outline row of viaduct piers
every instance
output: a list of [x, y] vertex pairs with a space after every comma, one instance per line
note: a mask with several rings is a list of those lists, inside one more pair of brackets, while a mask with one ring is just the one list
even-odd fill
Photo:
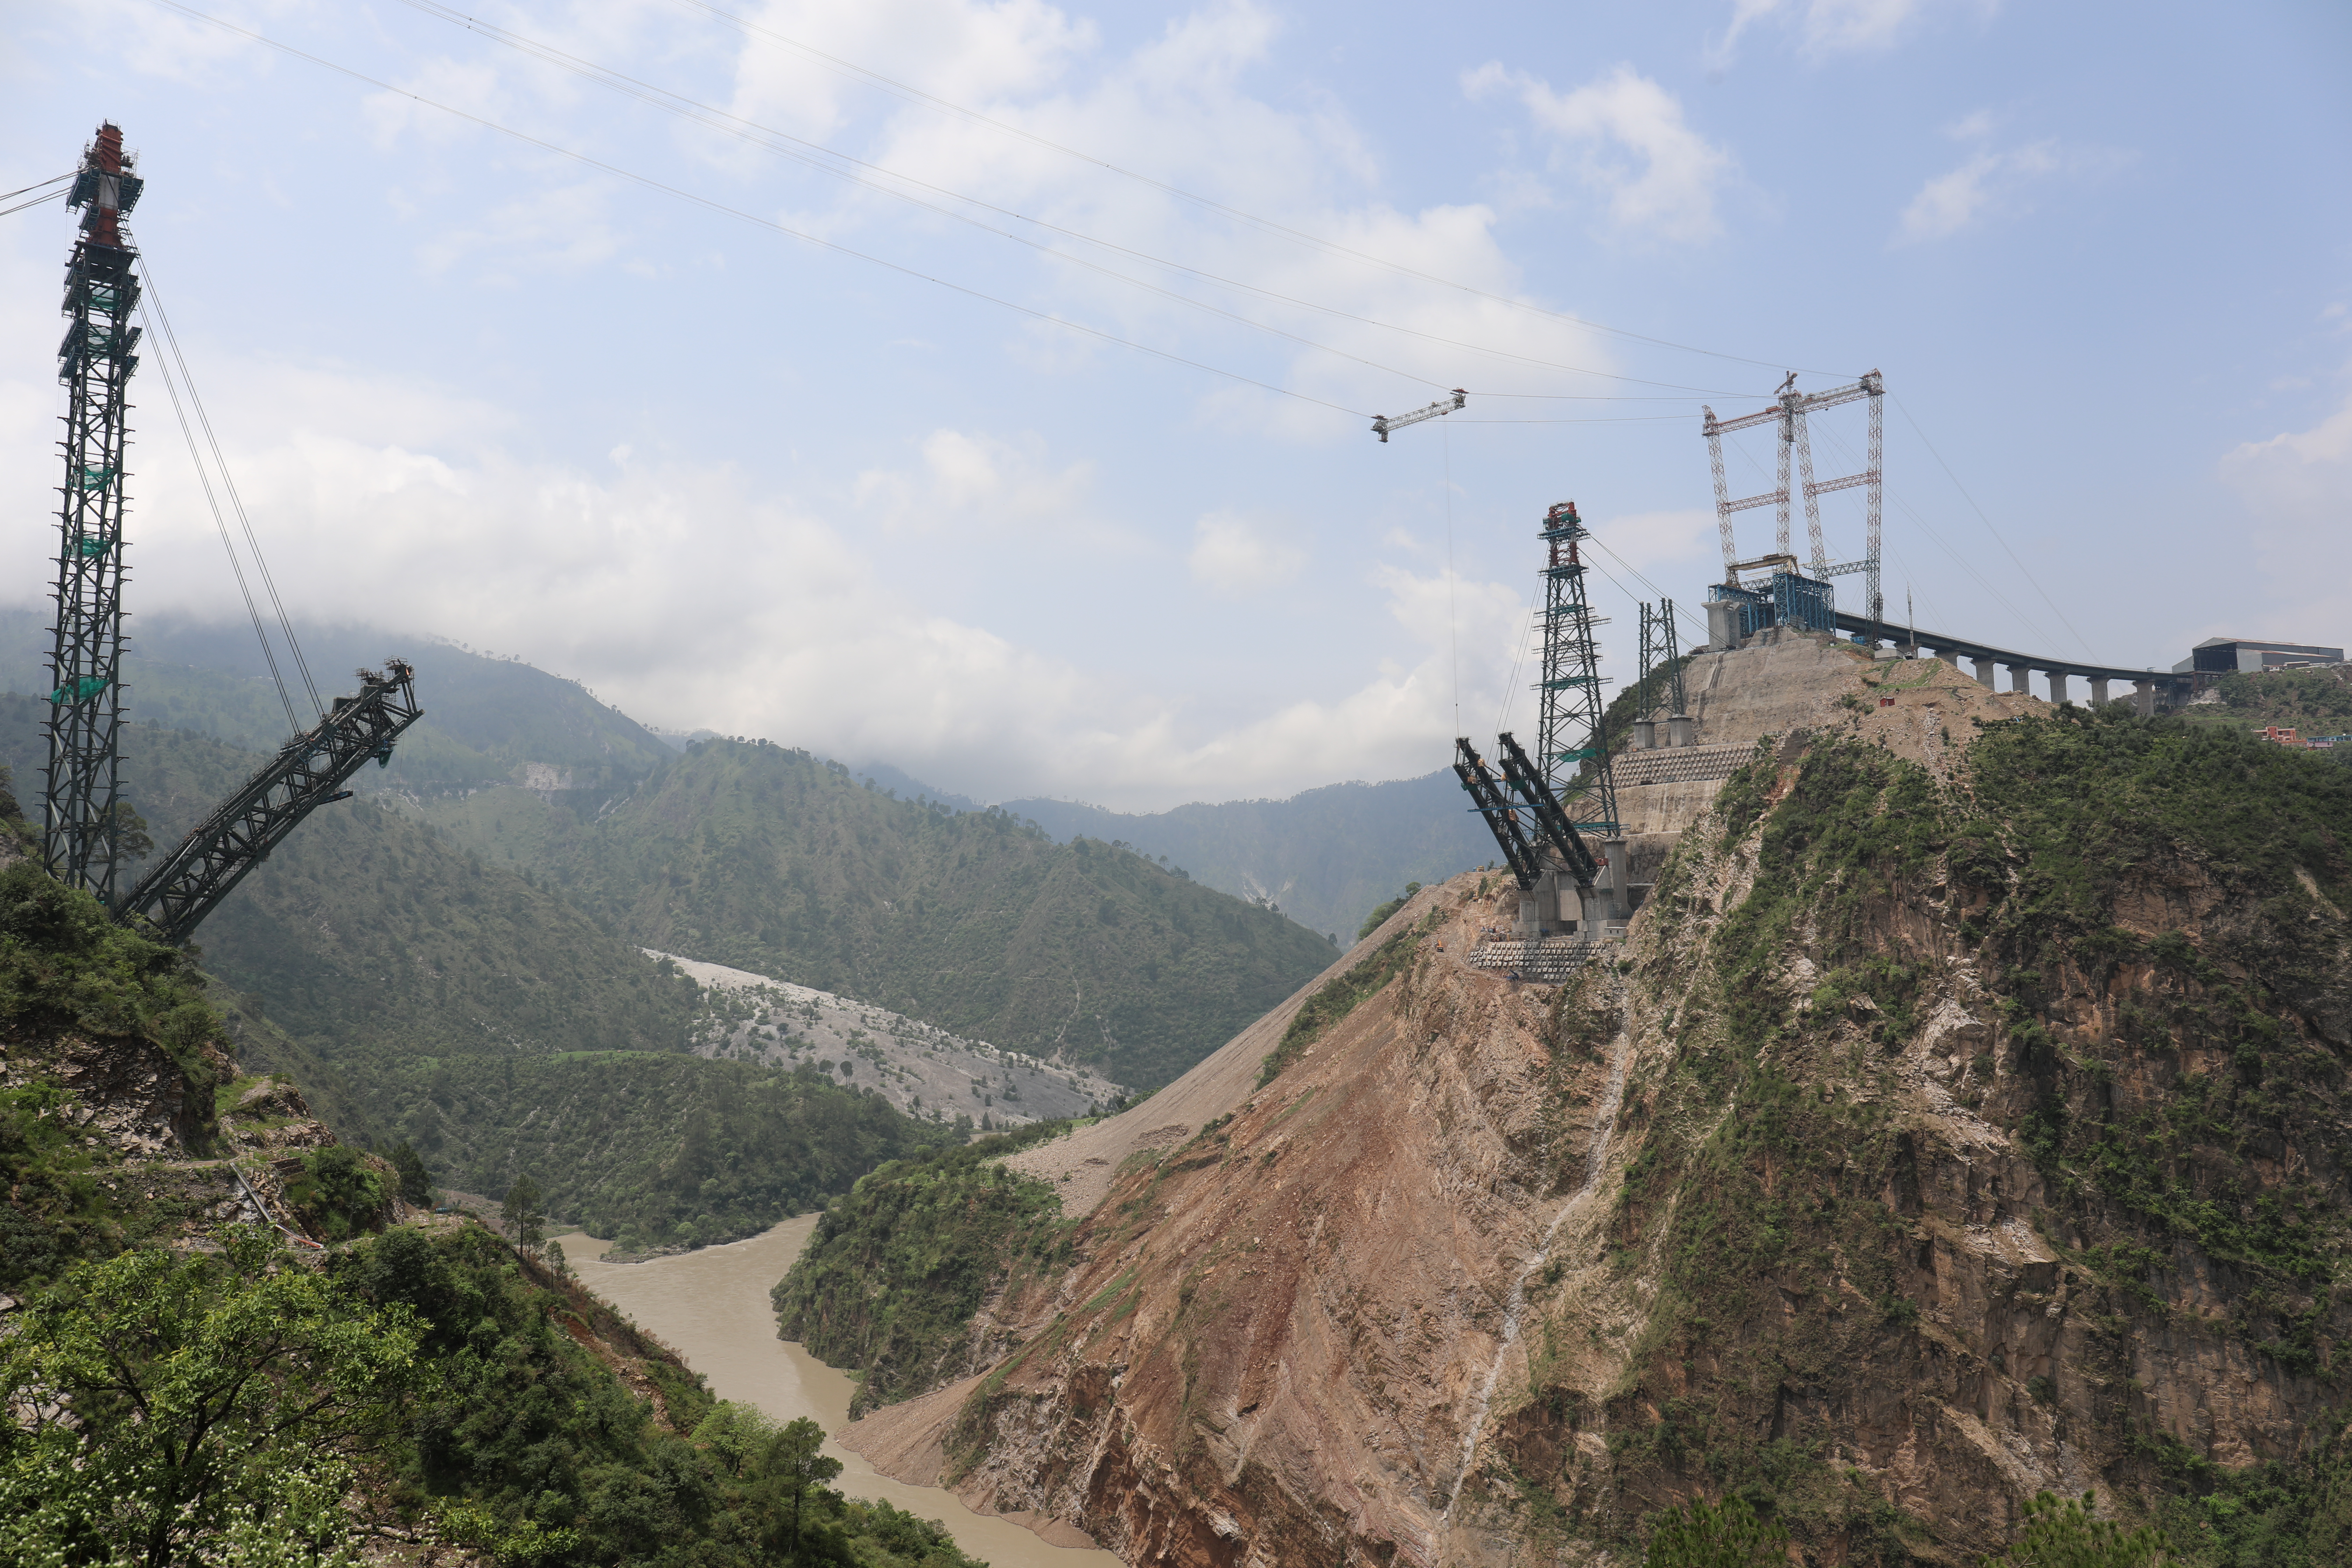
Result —
[[[1959, 637], [1839, 612], [1834, 616], [1838, 630], [1862, 640], [1928, 653], [1958, 668], [1968, 659], [1974, 679], [1988, 689], [2000, 689], [1997, 671], [2007, 671], [2010, 690], [2032, 695], [2031, 677], [2038, 673], [2046, 680], [2048, 700], [2054, 704], [2070, 700], [2070, 679], [2085, 681], [2089, 704], [2101, 707], [2111, 700], [2111, 688], [2128, 681], [2139, 714], [2152, 717], [2159, 706], [2178, 707], [2188, 700], [2192, 683], [2189, 676], [2019, 653]], [[1710, 651], [1738, 646], [1737, 606], [1726, 605], [1732, 615], [1710, 614]]]

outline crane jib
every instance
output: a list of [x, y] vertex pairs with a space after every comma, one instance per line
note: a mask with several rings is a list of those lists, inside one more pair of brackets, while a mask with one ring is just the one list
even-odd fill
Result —
[[288, 743], [135, 887], [115, 911], [125, 923], [145, 921], [166, 942], [181, 944], [254, 867], [261, 862], [310, 811], [324, 804], [352, 797], [341, 785], [370, 759], [385, 763], [399, 735], [420, 718], [410, 666], [394, 659], [383, 675], [362, 670], [360, 694], [335, 700], [331, 714], [310, 731]]

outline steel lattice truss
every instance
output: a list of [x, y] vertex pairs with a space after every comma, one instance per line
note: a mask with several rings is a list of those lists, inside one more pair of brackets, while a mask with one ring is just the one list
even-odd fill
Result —
[[[1808, 529], [1811, 574], [1818, 579], [1859, 572], [1865, 575], [1869, 619], [1882, 619], [1881, 540], [1883, 472], [1883, 377], [1875, 369], [1854, 383], [1821, 393], [1801, 394], [1785, 384], [1773, 407], [1727, 420], [1718, 420], [1710, 407], [1703, 407], [1716, 494], [1727, 584], [1738, 586], [1740, 567], [1734, 541], [1733, 517], [1738, 511], [1770, 505], [1776, 508], [1778, 553], [1792, 559], [1792, 509], [1795, 493], [1801, 490]], [[1809, 415], [1866, 398], [1868, 423], [1866, 467], [1862, 472], [1825, 480], [1814, 479], [1808, 423]], [[1779, 425], [1777, 489], [1737, 500], [1729, 497], [1721, 437], [1769, 423]], [[1828, 559], [1818, 502], [1820, 496], [1856, 487], [1865, 489], [1866, 544], [1864, 559], [1833, 565]], [[1798, 485], [1791, 489], [1792, 458]]]
[[118, 737], [121, 718], [123, 526], [128, 384], [136, 367], [139, 330], [130, 322], [139, 292], [134, 252], [121, 234], [119, 220], [133, 207], [142, 189], [116, 128], [109, 123], [87, 149], [68, 204], [85, 210], [67, 275], [63, 311], [69, 323], [58, 351], [61, 382], [68, 388], [55, 596], [57, 605], [44, 783], [44, 860], [54, 877], [111, 901], [121, 813]]
[[1534, 818], [1539, 831], [1579, 887], [1589, 889], [1595, 885], [1601, 869], [1591, 850], [1553, 795], [1552, 790], [1511, 733], [1506, 731], [1496, 736], [1506, 783]]
[[1684, 679], [1673, 600], [1663, 598], [1654, 609], [1645, 602], [1640, 605], [1640, 686], [1634, 709], [1635, 718], [1646, 718], [1663, 705], [1670, 718], [1685, 713]]
[[1604, 732], [1604, 701], [1595, 630], [1603, 622], [1593, 617], [1586, 593], [1580, 542], [1589, 537], [1571, 501], [1556, 504], [1549, 511], [1538, 535], [1547, 542], [1546, 600], [1541, 624], [1542, 651], [1537, 762], [1538, 773], [1580, 830], [1606, 837], [1617, 832], [1618, 816], [1610, 753]]
[[1539, 856], [1527, 836], [1512, 803], [1467, 736], [1457, 738], [1455, 773], [1492, 832], [1522, 892], [1532, 891], [1544, 869]]
[[386, 763], [397, 736], [422, 715], [415, 696], [413, 669], [403, 661], [392, 660], [383, 674], [362, 669], [359, 695], [336, 699], [330, 714], [310, 731], [289, 742], [132, 889], [118, 911], [122, 918], [143, 917], [170, 943], [184, 942], [205, 916], [315, 807], [337, 797], [340, 786], [371, 758]]

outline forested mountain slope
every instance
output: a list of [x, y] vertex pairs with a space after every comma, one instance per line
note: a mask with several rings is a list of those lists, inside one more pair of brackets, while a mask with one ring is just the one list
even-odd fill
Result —
[[[359, 1086], [390, 1061], [411, 1055], [682, 1048], [697, 991], [519, 873], [484, 864], [417, 821], [363, 797], [319, 807], [266, 863], [254, 868], [198, 932], [206, 966]], [[132, 724], [123, 744], [124, 791], [161, 847], [172, 844], [264, 760], [202, 736]], [[20, 780], [39, 778], [41, 704], [30, 698], [0, 696], [0, 757]]]
[[11, 1563], [154, 1562], [195, 1568], [364, 1561], [570, 1564], [855, 1563], [872, 1568], [971, 1568], [942, 1531], [883, 1504], [849, 1501], [829, 1489], [814, 1422], [779, 1428], [747, 1407], [715, 1403], [700, 1377], [542, 1257], [468, 1219], [432, 1217], [414, 1206], [428, 1195], [388, 1163], [359, 1154], [310, 1118], [297, 1085], [246, 1075], [226, 1049], [232, 1034], [181, 955], [115, 925], [91, 898], [58, 886], [23, 853], [27, 836], [0, 789], [0, 1284], [9, 1321], [0, 1342], [0, 1532]]
[[[520, 872], [481, 861], [426, 825], [366, 796], [321, 807], [203, 924], [198, 942], [233, 1039], [256, 1065], [293, 1073], [312, 1086], [319, 1110], [349, 1137], [412, 1143], [445, 1182], [493, 1194], [530, 1174], [559, 1214], [630, 1246], [694, 1245], [752, 1234], [845, 1188], [866, 1168], [946, 1136], [815, 1074], [699, 1059], [684, 1052], [703, 996], [694, 982], [617, 937]], [[205, 737], [133, 724], [123, 737], [127, 793], [162, 843], [171, 842], [260, 761]], [[38, 704], [23, 697], [0, 697], [0, 762], [38, 778]]]
[[[404, 735], [389, 769], [368, 771], [353, 787], [434, 792], [488, 783], [537, 781], [583, 792], [609, 788], [638, 778], [670, 755], [669, 748], [627, 716], [596, 700], [577, 684], [516, 660], [485, 657], [435, 639], [361, 627], [299, 627], [310, 671], [324, 700], [352, 689], [354, 669], [398, 655], [416, 668], [425, 717]], [[248, 752], [272, 752], [289, 731], [286, 714], [250, 628], [142, 618], [131, 635], [124, 669], [127, 717], [135, 722], [203, 734]], [[46, 617], [30, 610], [0, 611], [0, 690], [44, 693], [49, 638]], [[282, 649], [279, 668], [294, 689], [298, 717], [316, 721]]]
[[[1421, 892], [1294, 1021], [1255, 1074], [1223, 1052], [1162, 1096], [1087, 1133], [1001, 1197], [1018, 1209], [1083, 1152], [1137, 1148], [1100, 1204], [1048, 1229], [1005, 1227], [999, 1255], [960, 1261], [1007, 1284], [961, 1337], [931, 1327], [925, 1343], [982, 1350], [981, 1375], [876, 1417], [853, 1447], [944, 1471], [966, 1494], [1069, 1520], [1134, 1558], [1206, 1564], [1234, 1537], [1265, 1545], [1267, 1564], [1631, 1557], [1662, 1509], [1737, 1496], [1784, 1525], [1810, 1563], [1973, 1564], [2015, 1538], [2035, 1492], [2095, 1493], [2101, 1513], [2160, 1525], [2183, 1568], [2331, 1568], [2352, 1553], [2352, 775], [2322, 758], [2181, 723], [2048, 709], [1979, 730], [1971, 682], [1879, 707], [1856, 660], [1854, 700], [1762, 746], [1675, 850], [1615, 964], [1589, 966], [1570, 986], [1528, 986], [1465, 961], [1515, 894], [1475, 874]], [[835, 1273], [865, 1266], [873, 1314], [896, 1309], [889, 1251], [848, 1201], [825, 1224]], [[856, 1280], [825, 1282], [836, 1342], [865, 1345]]]
[[1270, 903], [1303, 924], [1345, 942], [1373, 908], [1394, 896], [1410, 881], [1434, 882], [1494, 858], [1494, 844], [1451, 771], [1441, 770], [1419, 778], [1378, 784], [1347, 783], [1313, 789], [1286, 799], [1192, 804], [1150, 815], [1118, 814], [1096, 806], [1044, 798], [1004, 802], [1005, 811], [1035, 821], [1060, 840], [1080, 836], [1127, 843], [1147, 857], [1164, 857], [1209, 887]]
[[1003, 1047], [1096, 1065], [1117, 1081], [1148, 1087], [1169, 1080], [1329, 961], [1331, 945], [1297, 923], [1195, 883], [1136, 854], [1084, 838], [1064, 846], [1003, 812], [957, 813], [858, 785], [841, 766], [763, 742], [699, 742], [594, 822], [551, 837], [545, 851], [554, 886], [635, 942], [868, 1000]]

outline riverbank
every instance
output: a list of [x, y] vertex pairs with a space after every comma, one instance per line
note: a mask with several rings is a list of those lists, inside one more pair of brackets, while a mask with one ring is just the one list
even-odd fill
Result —
[[[768, 1292], [803, 1250], [817, 1219], [814, 1214], [787, 1221], [754, 1238], [623, 1265], [602, 1260], [607, 1243], [579, 1233], [563, 1237], [568, 1261], [585, 1285], [683, 1356], [719, 1397], [752, 1405], [780, 1422], [807, 1415], [834, 1436], [845, 1428], [853, 1385], [850, 1377], [813, 1359], [799, 1344], [778, 1340]], [[1119, 1558], [1097, 1548], [1052, 1544], [1022, 1519], [978, 1514], [947, 1490], [893, 1480], [829, 1437], [825, 1451], [845, 1465], [837, 1487], [847, 1496], [881, 1500], [946, 1525], [964, 1551], [999, 1568], [1121, 1568]], [[1083, 1540], [1071, 1526], [1041, 1521], [1055, 1534]]]

